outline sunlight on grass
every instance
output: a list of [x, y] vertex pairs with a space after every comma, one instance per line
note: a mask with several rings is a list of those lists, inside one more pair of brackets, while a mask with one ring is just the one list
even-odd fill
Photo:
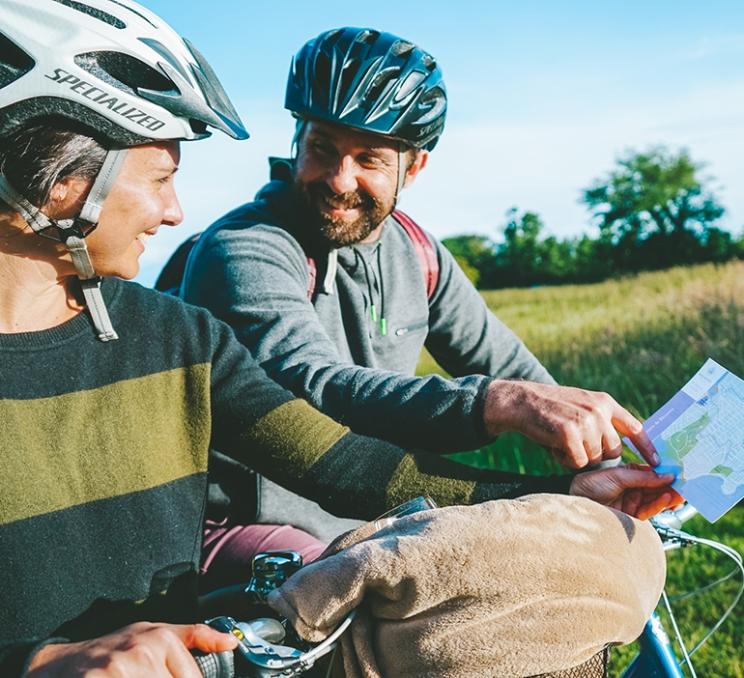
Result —
[[[744, 262], [735, 262], [720, 266], [707, 265], [654, 272], [592, 285], [489, 291], [482, 293], [490, 308], [520, 336], [560, 383], [607, 391], [637, 415], [644, 418], [657, 409], [689, 379], [709, 356], [740, 376], [744, 375]], [[473, 465], [536, 474], [554, 473], [557, 467], [543, 449], [516, 435], [505, 436], [486, 448], [456, 457]], [[740, 607], [694, 659], [698, 675], [719, 678], [744, 678], [741, 641], [744, 636], [744, 617]], [[729, 572], [729, 564], [714, 553], [698, 547], [669, 555], [668, 588], [671, 596], [702, 586]], [[673, 606], [686, 641], [690, 647], [712, 626], [736, 593], [736, 578], [710, 592], [680, 601]], [[744, 507], [740, 505], [712, 526], [698, 516], [690, 525], [691, 532], [725, 542], [744, 552]], [[615, 650], [610, 675], [617, 676], [637, 648], [630, 646]], [[419, 367], [419, 373], [442, 372], [429, 355], [423, 355]]]

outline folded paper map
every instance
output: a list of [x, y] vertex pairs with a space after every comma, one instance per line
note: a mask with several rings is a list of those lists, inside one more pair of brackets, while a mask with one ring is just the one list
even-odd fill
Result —
[[661, 458], [661, 464], [655, 469], [658, 473], [673, 472], [677, 477], [672, 486], [709, 521], [714, 522], [744, 497], [744, 381], [709, 358], [702, 367], [678, 393], [645, 422], [644, 427]]

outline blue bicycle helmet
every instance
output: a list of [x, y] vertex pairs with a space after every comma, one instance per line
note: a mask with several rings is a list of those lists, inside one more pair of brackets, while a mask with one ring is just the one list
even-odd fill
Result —
[[447, 103], [446, 92], [441, 70], [432, 56], [412, 43], [392, 34], [365, 28], [344, 27], [325, 32], [307, 42], [293, 59], [286, 88], [285, 107], [298, 117], [319, 119], [386, 136], [416, 148], [430, 150], [434, 148], [444, 127]]

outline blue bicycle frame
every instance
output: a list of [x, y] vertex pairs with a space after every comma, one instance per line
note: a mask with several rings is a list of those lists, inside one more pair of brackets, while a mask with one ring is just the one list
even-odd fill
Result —
[[669, 638], [658, 615], [654, 613], [646, 624], [639, 640], [641, 647], [640, 653], [634, 659], [622, 675], [622, 678], [684, 678], [680, 665], [674, 652]]

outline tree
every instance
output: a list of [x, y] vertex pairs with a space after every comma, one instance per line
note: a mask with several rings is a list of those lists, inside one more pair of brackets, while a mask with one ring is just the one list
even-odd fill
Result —
[[495, 248], [494, 244], [487, 236], [473, 235], [463, 235], [443, 239], [442, 243], [452, 254], [467, 276], [476, 287], [490, 285], [491, 281], [494, 262]]
[[617, 161], [617, 167], [605, 177], [594, 182], [583, 194], [583, 201], [592, 212], [600, 228], [600, 241], [611, 245], [615, 267], [624, 271], [640, 268], [656, 268], [677, 263], [687, 263], [704, 258], [702, 251], [708, 232], [725, 211], [707, 185], [708, 177], [701, 177], [702, 165], [692, 161], [686, 149], [675, 153], [660, 145], [640, 153], [631, 151]]
[[531, 284], [539, 281], [542, 274], [542, 252], [540, 236], [544, 226], [539, 214], [528, 211], [519, 216], [517, 208], [514, 207], [507, 211], [507, 222], [503, 229], [504, 243], [498, 248], [497, 257], [497, 263], [506, 284], [517, 285]]

